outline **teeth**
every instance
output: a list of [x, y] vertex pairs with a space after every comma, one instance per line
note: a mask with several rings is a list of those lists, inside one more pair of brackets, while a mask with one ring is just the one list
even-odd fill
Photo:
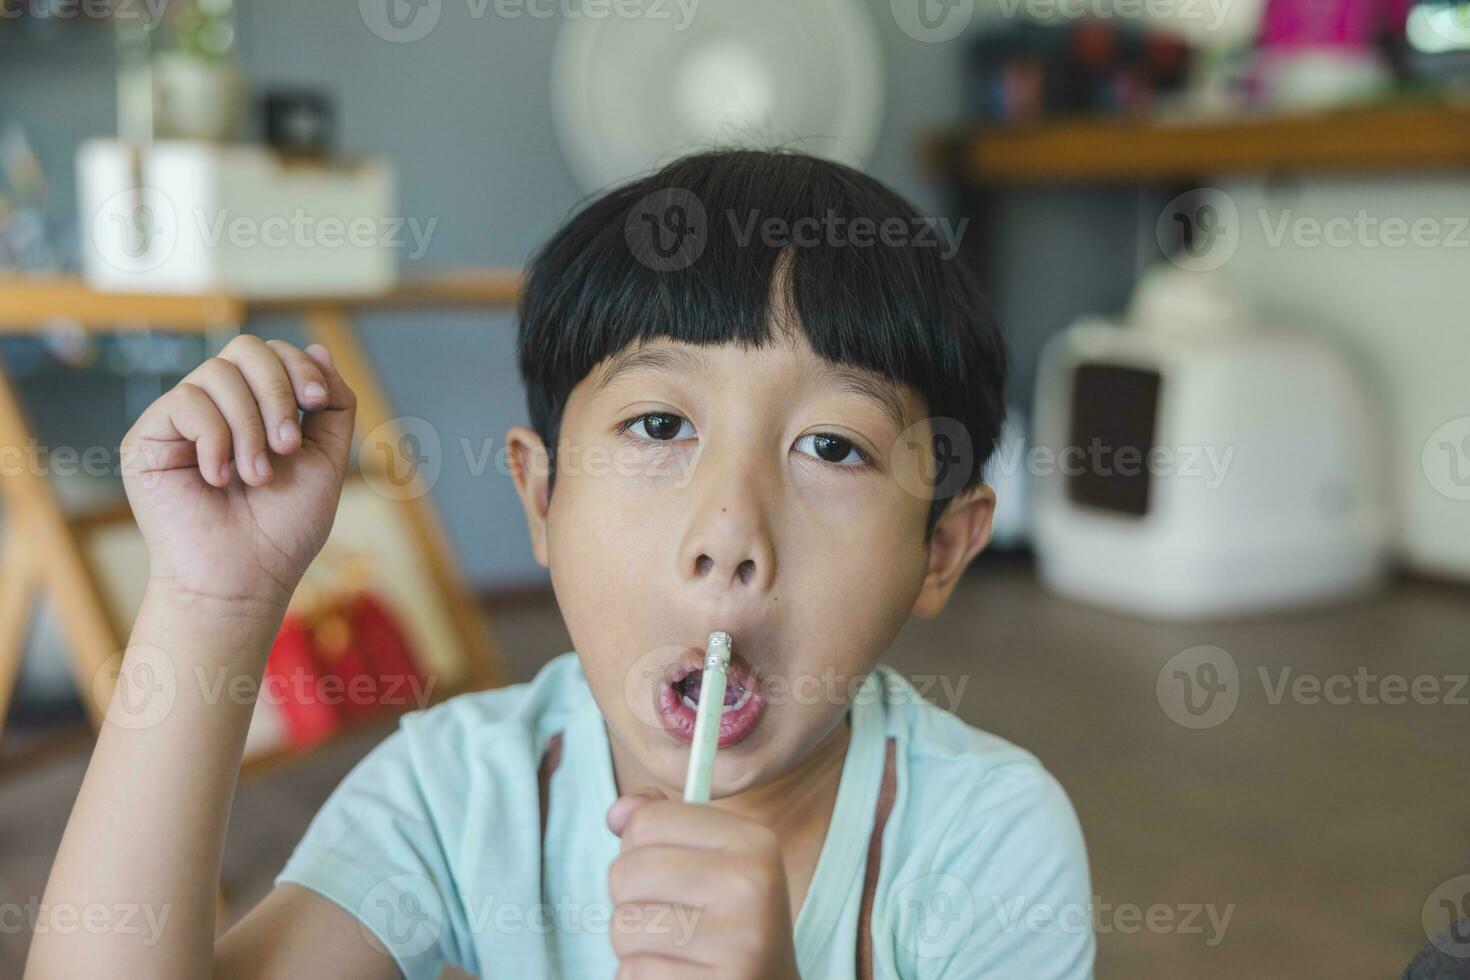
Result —
[[733, 704], [727, 704], [723, 706], [723, 713], [727, 713], [742, 707], [747, 703], [751, 695], [750, 691], [742, 688], [736, 700]]
[[[749, 700], [751, 696], [751, 690], [741, 687], [734, 703], [727, 703], [722, 706], [722, 714], [736, 710], [744, 706]], [[682, 704], [692, 710], [698, 710], [698, 700], [685, 693], [680, 693], [680, 699]]]

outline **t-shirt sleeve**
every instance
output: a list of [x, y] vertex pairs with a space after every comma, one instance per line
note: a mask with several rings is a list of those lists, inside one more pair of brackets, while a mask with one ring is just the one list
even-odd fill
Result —
[[1059, 782], [1039, 764], [1008, 765], [990, 774], [966, 799], [940, 839], [932, 872], [904, 885], [897, 895], [901, 934], [908, 937], [918, 976], [957, 980], [1091, 980], [1095, 955], [1090, 878], [1084, 841], [1077, 815]]
[[393, 958], [407, 979], [434, 980], [446, 964], [464, 965], [461, 939], [467, 932], [455, 893], [449, 859], [420, 782], [410, 733], [401, 726], [357, 764], [322, 806], [274, 883], [291, 883], [312, 890], [340, 906], [359, 920], [363, 941]]

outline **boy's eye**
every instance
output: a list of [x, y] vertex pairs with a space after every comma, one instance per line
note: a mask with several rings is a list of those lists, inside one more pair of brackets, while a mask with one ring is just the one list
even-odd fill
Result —
[[[620, 425], [621, 431], [632, 431], [641, 426], [644, 431], [640, 434], [635, 431], [635, 435], [650, 441], [670, 441], [682, 437], [687, 438], [693, 435], [692, 426], [687, 419], [668, 413], [650, 413], [627, 420]], [[683, 434], [686, 426], [691, 430], [688, 434]]]
[[816, 433], [804, 436], [797, 440], [795, 448], [826, 462], [852, 467], [856, 467], [866, 464], [867, 458], [865, 453], [849, 441], [829, 433]]

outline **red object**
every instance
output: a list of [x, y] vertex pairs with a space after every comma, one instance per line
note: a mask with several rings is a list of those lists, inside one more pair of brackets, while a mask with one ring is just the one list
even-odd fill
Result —
[[342, 722], [370, 717], [386, 710], [403, 711], [418, 707], [424, 680], [407, 639], [394, 616], [383, 603], [367, 591], [349, 594], [310, 620], [295, 614], [288, 614], [275, 641], [266, 668], [267, 694], [283, 716], [287, 742], [294, 748], [310, 747], [331, 735]]
[[406, 638], [389, 610], [372, 594], [364, 592], [357, 595], [354, 623], [363, 651], [375, 677], [381, 681], [380, 690], [385, 697], [393, 697], [395, 693], [402, 699], [410, 699], [421, 686], [414, 683], [423, 679]]
[[266, 667], [262, 693], [278, 710], [284, 722], [287, 743], [292, 747], [301, 748], [316, 744], [328, 737], [336, 730], [338, 722], [336, 710], [317, 696], [318, 667], [313, 652], [313, 632], [302, 617], [288, 613], [274, 643]]

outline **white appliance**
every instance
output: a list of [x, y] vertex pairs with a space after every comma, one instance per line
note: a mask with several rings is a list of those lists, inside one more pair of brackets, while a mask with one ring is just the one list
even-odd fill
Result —
[[1231, 280], [1256, 309], [1268, 310], [1351, 355], [1387, 411], [1389, 454], [1382, 462], [1395, 512], [1391, 548], [1396, 562], [1419, 574], [1470, 581], [1470, 386], [1465, 383], [1470, 362], [1470, 318], [1466, 277], [1470, 264], [1470, 184], [1461, 173], [1439, 175], [1317, 176], [1287, 183], [1254, 176], [1220, 183], [1241, 216], [1239, 243], [1227, 267]]
[[1377, 417], [1361, 383], [1328, 346], [1306, 334], [1264, 328], [1247, 319], [1218, 275], [1159, 266], [1142, 279], [1124, 324], [1085, 319], [1052, 339], [1043, 353], [1034, 409], [1034, 447], [1027, 460], [1035, 489], [1034, 539], [1042, 578], [1053, 590], [1082, 600], [1158, 618], [1200, 618], [1253, 612], [1339, 598], [1372, 589], [1384, 576], [1387, 509], [1380, 475], [1385, 461]]
[[249, 298], [380, 293], [395, 284], [399, 253], [425, 247], [424, 225], [397, 216], [395, 168], [387, 160], [367, 159], [346, 166], [284, 160], [265, 147], [169, 139], [140, 148], [113, 140], [91, 140], [79, 147], [77, 162], [84, 277], [91, 287], [105, 291], [172, 293], [227, 291]]
[[866, 4], [854, 0], [701, 0], [696, 4], [652, 5], [637, 15], [566, 18], [556, 39], [551, 88], [553, 119], [568, 163], [581, 185], [591, 192], [644, 173], [686, 152], [736, 145], [782, 146], [856, 166], [863, 165], [875, 146], [883, 108], [884, 72], [878, 33]]

